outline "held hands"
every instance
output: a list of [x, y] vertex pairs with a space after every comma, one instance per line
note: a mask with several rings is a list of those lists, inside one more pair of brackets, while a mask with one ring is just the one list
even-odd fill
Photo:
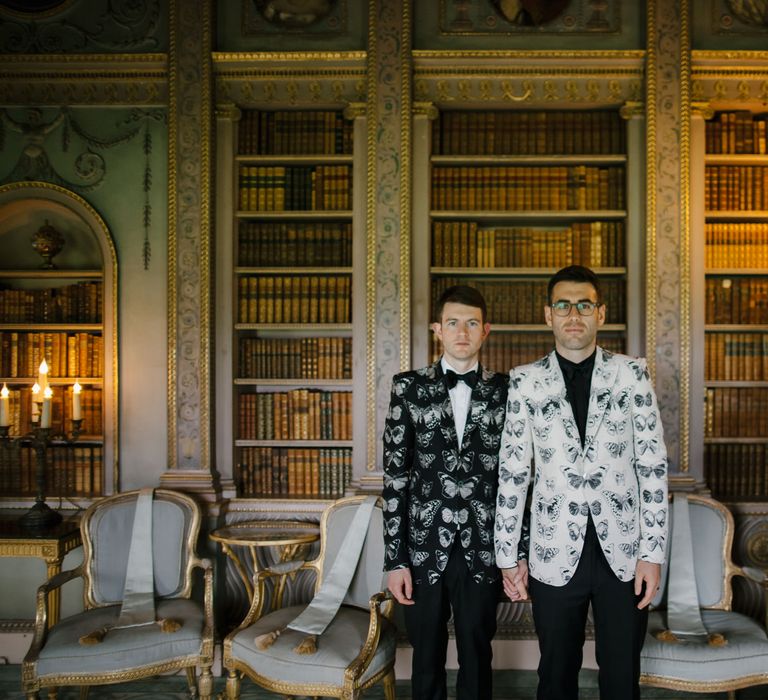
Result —
[[637, 609], [642, 609], [648, 606], [657, 593], [660, 582], [661, 566], [660, 564], [639, 560], [636, 566], [636, 570], [634, 582], [634, 591], [636, 596], [643, 594], [642, 598], [637, 605]]
[[389, 571], [387, 577], [387, 588], [393, 595], [398, 602], [404, 605], [413, 605], [412, 592], [412, 582], [410, 570], [406, 568]]
[[501, 569], [504, 591], [510, 600], [514, 602], [528, 599], [527, 589], [528, 583], [528, 568], [526, 560], [520, 560], [517, 567], [511, 568]]

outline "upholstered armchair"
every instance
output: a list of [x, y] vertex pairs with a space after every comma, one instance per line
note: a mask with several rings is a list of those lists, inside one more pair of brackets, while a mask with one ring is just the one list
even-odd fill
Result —
[[[199, 698], [208, 700], [212, 693], [213, 632], [212, 569], [210, 561], [197, 558], [195, 551], [200, 525], [200, 511], [189, 496], [168, 490], [156, 489], [145, 510], [150, 523], [151, 555], [144, 555], [154, 584], [154, 622], [131, 627], [119, 625], [134, 523], [139, 491], [126, 492], [97, 501], [85, 513], [80, 523], [85, 557], [79, 568], [56, 575], [38, 589], [36, 622], [33, 640], [22, 666], [22, 684], [28, 700], [37, 699], [39, 689], [63, 686], [82, 686], [81, 697], [87, 697], [88, 686], [123, 682], [185, 668], [191, 692], [197, 692], [195, 668], [200, 667]], [[66, 618], [48, 629], [47, 594], [78, 577], [83, 579], [84, 611]], [[204, 604], [191, 600], [194, 568], [204, 570]]]
[[[304, 633], [285, 628], [306, 608], [313, 595], [317, 598], [317, 594], [340, 552], [348, 547], [347, 532], [353, 529], [353, 518], [364, 497], [352, 497], [339, 500], [325, 510], [321, 519], [321, 547], [318, 557], [312, 561], [281, 565], [256, 573], [254, 581], [254, 598], [244, 622], [224, 639], [223, 663], [228, 671], [226, 694], [227, 700], [236, 700], [240, 694], [240, 672], [262, 687], [280, 694], [334, 697], [351, 699], [360, 697], [361, 691], [383, 680], [386, 699], [395, 699], [394, 668], [396, 645], [396, 630], [391, 621], [393, 610], [392, 599], [382, 591], [383, 573], [383, 521], [380, 501], [375, 505], [360, 556], [342, 605], [328, 627], [313, 641], [308, 654], [306, 646], [307, 637]], [[304, 600], [283, 601], [293, 593], [304, 594]], [[306, 576], [314, 580], [306, 586]]]
[[[732, 611], [732, 578], [737, 575], [745, 576], [762, 584], [767, 595], [765, 574], [759, 570], [739, 568], [730, 560], [734, 529], [733, 517], [727, 508], [713, 499], [689, 494], [687, 508], [691, 534], [688, 545], [676, 550], [674, 505], [670, 515], [671, 550], [668, 559], [671, 563], [662, 571], [662, 587], [654, 602], [659, 607], [650, 613], [648, 630], [641, 658], [641, 684], [692, 692], [728, 692], [730, 698], [735, 698], [735, 689], [768, 683], [768, 638], [764, 627], [751, 618]], [[681, 580], [695, 601], [697, 594], [702, 623], [707, 635], [694, 641], [677, 636], [669, 629], [668, 608], [671, 592], [667, 570], [675, 566], [674, 559], [692, 546], [686, 557], [692, 571]], [[677, 602], [676, 608], [686, 616], [685, 608]]]

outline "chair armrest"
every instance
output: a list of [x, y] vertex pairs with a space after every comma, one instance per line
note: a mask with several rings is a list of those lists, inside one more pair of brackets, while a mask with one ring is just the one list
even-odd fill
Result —
[[60, 572], [49, 579], [38, 587], [36, 597], [36, 617], [32, 643], [25, 657], [25, 662], [31, 662], [35, 661], [46, 639], [48, 630], [48, 594], [60, 588], [70, 581], [83, 576], [83, 566], [81, 565], [73, 569]]
[[765, 614], [765, 629], [768, 630], [768, 574], [759, 568], [748, 566], [737, 567], [736, 573], [761, 586], [764, 592]]
[[381, 630], [381, 618], [388, 619], [384, 612], [389, 608], [393, 608], [394, 599], [390, 591], [381, 591], [372, 595], [369, 601], [369, 627], [367, 636], [359, 654], [347, 668], [345, 672], [345, 685], [353, 683], [362, 676], [372, 660], [379, 641]]
[[213, 584], [213, 565], [210, 559], [195, 557], [192, 563], [194, 567], [199, 568], [203, 570], [204, 585], [204, 593], [203, 598], [205, 625], [202, 635], [206, 647], [203, 653], [212, 657], [213, 653], [214, 623]]

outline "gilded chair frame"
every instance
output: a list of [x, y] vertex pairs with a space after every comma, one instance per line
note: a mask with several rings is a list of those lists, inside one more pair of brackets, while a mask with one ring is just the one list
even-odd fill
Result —
[[[37, 660], [48, 636], [48, 593], [77, 578], [83, 578], [84, 610], [113, 605], [97, 602], [94, 592], [93, 561], [93, 543], [90, 537], [89, 524], [94, 514], [102, 507], [136, 499], [138, 491], [125, 492], [96, 501], [86, 511], [80, 523], [84, 550], [84, 561], [74, 569], [57, 574], [39, 587], [37, 591], [35, 625], [32, 642], [22, 664], [22, 684], [27, 700], [37, 700], [39, 689], [63, 686], [81, 686], [81, 697], [87, 697], [87, 686], [127, 682], [163, 673], [185, 669], [191, 693], [197, 690], [200, 700], [207, 700], [212, 696], [213, 688], [212, 668], [214, 649], [213, 577], [211, 560], [199, 558], [195, 552], [201, 521], [200, 510], [194, 500], [185, 494], [165, 489], [155, 489], [153, 497], [175, 503], [191, 514], [184, 547], [186, 563], [181, 588], [174, 593], [173, 598], [191, 598], [193, 573], [196, 568], [203, 569], [204, 585], [202, 645], [200, 653], [123, 670], [98, 673], [81, 673], [75, 672], [38, 678], [36, 670]], [[195, 669], [199, 666], [201, 670], [199, 681], [195, 681]]]
[[[768, 577], [736, 565], [731, 558], [731, 553], [735, 528], [733, 516], [729, 509], [721, 503], [711, 498], [694, 494], [688, 494], [688, 503], [699, 503], [719, 513], [725, 524], [721, 555], [724, 566], [724, 576], [721, 599], [713, 605], [702, 606], [702, 609], [732, 611], [732, 581], [735, 576], [741, 576], [761, 584], [765, 592], [766, 614], [765, 625], [768, 630]], [[729, 699], [735, 699], [735, 691], [744, 688], [768, 683], [768, 668], [764, 673], [747, 676], [723, 682], [701, 681], [686, 681], [642, 673], [639, 680], [642, 685], [689, 692], [728, 692]]]
[[366, 639], [359, 653], [346, 669], [343, 685], [304, 683], [299, 684], [276, 681], [258, 674], [249, 665], [233, 657], [232, 643], [237, 634], [250, 626], [265, 614], [280, 608], [288, 577], [294, 577], [302, 571], [315, 572], [314, 594], [318, 591], [322, 581], [327, 538], [327, 521], [334, 510], [347, 505], [364, 502], [366, 496], [354, 496], [339, 500], [324, 511], [320, 523], [320, 550], [317, 557], [288, 570], [275, 571], [268, 569], [257, 572], [254, 576], [254, 596], [249, 610], [243, 622], [223, 640], [223, 666], [227, 669], [226, 700], [236, 700], [240, 697], [241, 673], [262, 687], [272, 692], [293, 696], [297, 695], [341, 698], [345, 700], [352, 700], [359, 697], [362, 691], [382, 681], [386, 700], [395, 700], [394, 660], [364, 683], [359, 681], [373, 659], [380, 638], [382, 618], [392, 622], [394, 611], [394, 603], [390, 593], [383, 591], [373, 594], [369, 601], [369, 626]]

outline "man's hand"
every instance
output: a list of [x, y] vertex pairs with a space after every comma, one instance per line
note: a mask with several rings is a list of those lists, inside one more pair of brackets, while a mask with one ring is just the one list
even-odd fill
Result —
[[404, 605], [413, 605], [412, 594], [412, 582], [410, 570], [406, 568], [388, 571], [387, 582], [387, 587], [398, 602]]
[[528, 572], [527, 562], [524, 560], [520, 560], [517, 567], [504, 569], [501, 569], [503, 581], [503, 587], [505, 593], [511, 601], [527, 600]]
[[637, 609], [642, 609], [649, 605], [656, 594], [660, 583], [661, 571], [661, 566], [660, 564], [639, 560], [636, 565], [635, 582], [634, 589], [635, 595], [644, 595], [637, 605]]

